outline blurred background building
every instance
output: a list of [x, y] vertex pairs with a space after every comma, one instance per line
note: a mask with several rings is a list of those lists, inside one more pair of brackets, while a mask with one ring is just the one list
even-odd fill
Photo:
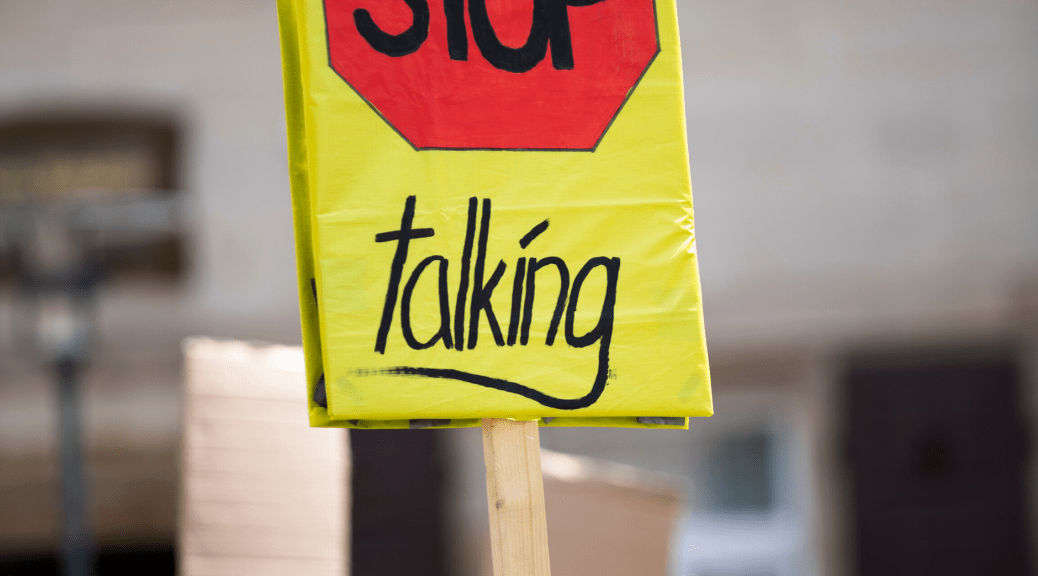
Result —
[[[871, 2], [679, 0], [692, 182], [717, 415], [683, 433], [590, 429], [542, 430], [543, 445], [684, 477], [690, 497], [686, 516], [672, 538], [670, 572], [675, 575], [1030, 574], [1038, 565], [1038, 478], [1034, 453], [1038, 396], [1038, 5], [1020, 0], [879, 0]], [[298, 344], [299, 335], [277, 23], [272, 1], [3, 0], [0, 4], [0, 547], [0, 573], [54, 573], [60, 537], [56, 376], [40, 352], [39, 329], [77, 334], [55, 307], [70, 307], [97, 322], [83, 376], [90, 510], [103, 575], [131, 565], [171, 574], [176, 530], [182, 385], [180, 341], [194, 334]], [[476, 575], [486, 570], [486, 512], [478, 430], [354, 434], [354, 574], [396, 573], [379, 560], [411, 558], [414, 573]], [[27, 259], [61, 263], [69, 254], [90, 255], [81, 302], [45, 302], [24, 278]], [[420, 522], [404, 525], [385, 521], [417, 501], [429, 503]], [[69, 217], [81, 223], [72, 236], [45, 232]], [[28, 228], [38, 231], [32, 250], [21, 239]], [[151, 218], [153, 226], [117, 226]]]

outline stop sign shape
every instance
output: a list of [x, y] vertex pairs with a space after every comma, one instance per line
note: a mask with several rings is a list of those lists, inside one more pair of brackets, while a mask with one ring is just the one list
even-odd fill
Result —
[[325, 0], [330, 66], [415, 149], [593, 150], [659, 51], [654, 0]]

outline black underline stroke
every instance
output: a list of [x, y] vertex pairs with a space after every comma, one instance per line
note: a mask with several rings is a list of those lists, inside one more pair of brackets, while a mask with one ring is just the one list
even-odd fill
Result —
[[550, 408], [566, 410], [574, 410], [590, 406], [598, 400], [604, 390], [608, 376], [608, 349], [600, 349], [598, 371], [593, 385], [588, 394], [582, 397], [570, 399], [552, 396], [515, 382], [452, 369], [443, 369], [401, 366], [375, 369], [361, 369], [350, 372], [355, 376], [387, 375], [392, 376], [412, 376], [442, 379], [456, 380], [515, 394], [532, 400]]

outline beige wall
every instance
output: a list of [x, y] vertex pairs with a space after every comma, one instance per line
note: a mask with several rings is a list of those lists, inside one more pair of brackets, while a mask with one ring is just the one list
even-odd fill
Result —
[[[690, 150], [707, 317], [714, 346], [824, 334], [849, 335], [925, 329], [933, 325], [994, 328], [1000, 315], [1012, 314], [1020, 290], [1038, 285], [1038, 236], [1033, 231], [1038, 209], [1036, 152], [1038, 61], [1033, 58], [1038, 25], [1033, 3], [1010, 0], [951, 3], [927, 0], [857, 3], [682, 0], [680, 6]], [[0, 118], [36, 110], [126, 106], [168, 112], [181, 119], [186, 137], [185, 182], [194, 204], [193, 272], [185, 292], [162, 319], [179, 327], [294, 340], [294, 280], [276, 16], [272, 1], [143, 3], [120, 0], [10, 0], [0, 7]]]

